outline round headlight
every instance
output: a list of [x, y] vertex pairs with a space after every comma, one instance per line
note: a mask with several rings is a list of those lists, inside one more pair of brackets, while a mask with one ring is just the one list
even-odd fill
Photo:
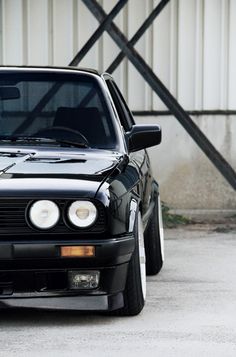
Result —
[[32, 224], [36, 227], [42, 229], [49, 229], [56, 225], [59, 219], [60, 215], [59, 209], [57, 205], [53, 202], [48, 200], [39, 200], [32, 204], [29, 211], [29, 217]]
[[70, 206], [68, 212], [68, 216], [71, 223], [76, 226], [81, 228], [90, 226], [94, 223], [97, 217], [97, 210], [95, 206], [92, 202], [88, 201], [74, 201]]

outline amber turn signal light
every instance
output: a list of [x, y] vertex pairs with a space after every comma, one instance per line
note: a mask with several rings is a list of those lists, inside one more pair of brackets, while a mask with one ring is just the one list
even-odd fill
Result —
[[94, 257], [95, 255], [95, 246], [61, 246], [60, 249], [60, 253], [61, 257]]

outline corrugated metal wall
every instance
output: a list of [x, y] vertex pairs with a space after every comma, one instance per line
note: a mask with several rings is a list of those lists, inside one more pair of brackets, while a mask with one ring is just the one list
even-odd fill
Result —
[[[185, 108], [190, 110], [213, 109], [236, 109], [235, 99], [236, 87], [236, 0], [170, 0], [170, 2], [145, 35], [138, 43], [136, 47], [153, 69]], [[0, 0], [0, 63], [4, 64], [53, 65], [67, 65], [73, 57], [97, 27], [98, 23], [80, 0]], [[115, 73], [116, 78], [130, 105], [133, 110], [156, 110], [165, 109], [164, 105], [150, 89], [130, 63], [125, 60]], [[158, 4], [159, 0], [130, 0], [115, 20], [116, 23], [127, 36], [131, 37], [154, 7]], [[104, 34], [102, 38], [82, 61], [81, 65], [105, 70], [119, 51], [108, 35]], [[116, 0], [100, 0], [103, 6], [107, 12], [116, 4]]]

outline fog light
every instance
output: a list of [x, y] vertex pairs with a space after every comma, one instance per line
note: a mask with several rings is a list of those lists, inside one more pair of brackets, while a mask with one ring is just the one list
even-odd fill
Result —
[[99, 283], [100, 276], [100, 272], [98, 271], [69, 271], [68, 273], [69, 287], [71, 289], [94, 289], [98, 287]]

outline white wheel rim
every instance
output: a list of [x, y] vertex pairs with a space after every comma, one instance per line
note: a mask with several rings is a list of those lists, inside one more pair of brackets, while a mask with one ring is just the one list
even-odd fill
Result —
[[138, 219], [138, 235], [139, 253], [140, 270], [141, 282], [142, 292], [144, 300], [145, 300], [146, 296], [146, 260], [145, 251], [144, 240], [143, 227], [142, 222], [141, 215], [139, 212]]
[[164, 261], [164, 231], [163, 226], [162, 209], [161, 204], [160, 195], [158, 195], [158, 214], [159, 228], [160, 244], [161, 249], [162, 261]]

